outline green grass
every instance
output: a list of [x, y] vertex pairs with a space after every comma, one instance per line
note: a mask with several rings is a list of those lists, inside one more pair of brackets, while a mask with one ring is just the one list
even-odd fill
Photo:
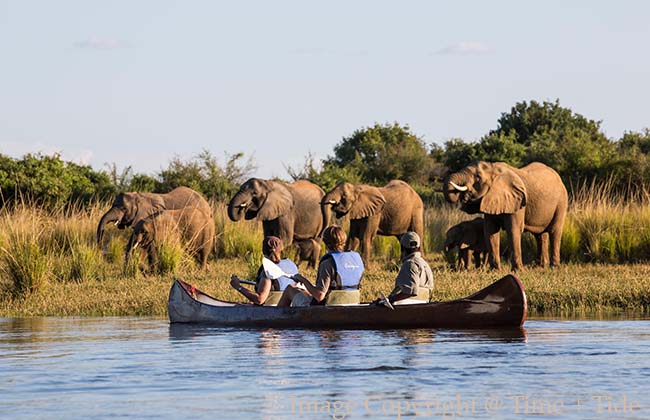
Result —
[[[187, 270], [180, 270], [175, 274], [122, 276], [118, 267], [111, 266], [105, 278], [88, 279], [83, 282], [53, 281], [48, 286], [25, 297], [9, 294], [6, 287], [0, 295], [0, 317], [50, 316], [93, 316], [166, 315], [166, 306], [169, 289], [175, 277], [182, 278], [215, 297], [233, 301], [243, 301], [241, 296], [229, 286], [230, 274], [236, 274], [242, 278], [250, 278], [250, 268], [244, 259], [224, 259], [212, 263], [208, 272], [191, 267]], [[525, 287], [529, 303], [529, 314], [611, 314], [624, 312], [647, 313], [650, 309], [650, 264], [615, 265], [570, 263], [557, 269], [528, 269], [518, 275]], [[508, 271], [492, 272], [480, 270], [460, 274], [448, 269], [442, 257], [436, 257], [431, 262], [435, 277], [434, 300], [447, 300], [467, 296], [504, 275]], [[373, 262], [367, 269], [362, 282], [362, 300], [367, 301], [375, 299], [379, 291], [387, 293], [392, 289], [396, 272], [384, 269], [383, 264]], [[316, 273], [302, 265], [301, 272], [313, 281]]]

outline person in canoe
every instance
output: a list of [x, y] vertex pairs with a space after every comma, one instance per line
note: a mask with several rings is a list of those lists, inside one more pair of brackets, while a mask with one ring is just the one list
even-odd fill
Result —
[[306, 289], [301, 289], [297, 286], [288, 286], [279, 301], [278, 306], [301, 306], [333, 304], [327, 300], [335, 290], [339, 304], [345, 304], [358, 303], [359, 295], [358, 289], [364, 270], [364, 265], [360, 255], [354, 251], [344, 251], [347, 236], [343, 229], [336, 225], [331, 225], [323, 231], [323, 240], [328, 252], [320, 259], [315, 285], [306, 278], [298, 273], [292, 278]]
[[[256, 283], [254, 291], [248, 289], [242, 286], [240, 278], [233, 274], [230, 283], [233, 288], [253, 303], [257, 305], [264, 305], [273, 293], [271, 292], [281, 292], [291, 285], [295, 285], [295, 282], [289, 277], [283, 275], [278, 277], [269, 275], [265, 269], [265, 265], [263, 263], [257, 272]], [[297, 273], [298, 269], [294, 262], [289, 259], [281, 259], [281, 254], [283, 247], [281, 239], [274, 236], [268, 236], [264, 238], [262, 246], [262, 252], [265, 257], [278, 267], [283, 274], [293, 275]]]
[[[402, 265], [395, 281], [395, 286], [393, 290], [387, 298], [390, 302], [398, 305], [402, 304], [423, 303], [429, 302], [429, 297], [434, 285], [432, 272], [429, 265], [422, 257], [420, 252], [421, 246], [421, 241], [418, 234], [414, 232], [406, 232], [400, 239], [401, 257]], [[380, 303], [381, 299], [374, 302]]]

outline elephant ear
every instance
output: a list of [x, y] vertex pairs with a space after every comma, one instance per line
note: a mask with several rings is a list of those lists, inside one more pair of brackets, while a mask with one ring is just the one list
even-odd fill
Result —
[[481, 200], [480, 211], [486, 214], [513, 214], [526, 205], [527, 195], [526, 187], [523, 181], [517, 174], [510, 170], [504, 170], [496, 176], [489, 190]]
[[163, 199], [157, 194], [145, 194], [136, 193], [135, 198], [135, 203], [138, 208], [135, 219], [136, 222], [144, 219], [150, 216], [155, 213], [165, 210], [166, 207]]
[[349, 213], [351, 220], [357, 219], [366, 218], [376, 214], [382, 210], [386, 202], [385, 198], [378, 188], [365, 185], [359, 185], [355, 187], [355, 194], [356, 198], [351, 206]]
[[288, 188], [281, 183], [273, 181], [265, 181], [264, 186], [268, 189], [266, 199], [256, 215], [263, 221], [273, 220], [284, 215], [289, 214], [293, 207], [293, 196]]

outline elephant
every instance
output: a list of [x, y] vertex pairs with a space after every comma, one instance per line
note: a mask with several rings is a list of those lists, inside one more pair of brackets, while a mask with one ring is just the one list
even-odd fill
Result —
[[97, 241], [100, 246], [102, 242], [106, 225], [110, 223], [115, 223], [120, 230], [129, 227], [159, 211], [172, 209], [195, 208], [202, 210], [212, 217], [212, 212], [209, 204], [199, 193], [187, 187], [178, 187], [169, 192], [164, 194], [150, 193], [128, 192], [119, 194], [115, 199], [110, 209], [101, 217], [97, 230]]
[[[293, 243], [311, 239], [319, 238], [322, 231], [329, 223], [330, 211], [319, 206], [321, 199], [324, 195], [324, 191], [318, 186], [306, 180], [301, 180], [291, 183], [255, 178], [251, 178], [242, 184], [239, 190], [231, 199], [228, 206], [228, 217], [235, 222], [239, 221], [243, 218], [250, 220], [256, 218], [262, 221], [264, 236], [278, 236], [283, 242], [285, 248]], [[313, 255], [310, 264], [316, 264], [318, 260], [318, 255]]]
[[480, 213], [484, 214], [484, 232], [487, 242], [490, 267], [494, 269], [500, 269], [499, 238], [499, 229], [504, 229], [507, 233], [511, 251], [511, 270], [516, 271], [522, 269], [521, 235], [525, 231], [531, 232], [537, 240], [537, 264], [543, 267], [549, 264], [549, 241], [551, 250], [550, 261], [551, 266], [560, 266], [560, 249], [562, 230], [568, 207], [568, 192], [557, 172], [544, 164], [535, 162], [519, 169], [502, 162], [490, 162], [480, 161], [471, 163], [457, 172], [450, 174], [444, 181], [443, 190], [446, 200], [452, 203], [460, 202], [462, 210], [470, 214]]
[[446, 237], [444, 245], [445, 252], [450, 252], [453, 248], [458, 248], [458, 259], [455, 267], [457, 271], [471, 269], [470, 265], [473, 259], [475, 268], [481, 268], [487, 261], [488, 251], [484, 233], [484, 222], [483, 218], [479, 217], [469, 221], [464, 221], [450, 228], [446, 233]]
[[294, 245], [296, 248], [296, 256], [295, 263], [299, 266], [302, 261], [308, 261], [308, 267], [315, 268], [316, 264], [315, 263], [320, 257], [321, 250], [322, 246], [320, 240], [315, 239], [302, 240], [304, 241], [295, 242]]
[[151, 269], [157, 267], [158, 257], [157, 245], [164, 241], [179, 241], [190, 254], [194, 257], [203, 269], [207, 267], [207, 260], [212, 250], [215, 239], [215, 226], [211, 215], [200, 208], [191, 208], [164, 210], [156, 213], [134, 224], [132, 234], [127, 245], [125, 263], [128, 265], [132, 252], [139, 246], [146, 250]]
[[401, 235], [409, 231], [415, 231], [422, 239], [424, 230], [423, 211], [424, 207], [422, 200], [415, 190], [407, 183], [400, 180], [392, 180], [383, 187], [375, 187], [361, 184], [357, 185], [345, 182], [340, 183], [325, 195], [321, 201], [322, 208], [331, 207], [338, 218], [349, 215], [350, 221], [350, 231], [346, 247], [350, 250], [356, 250], [361, 246], [363, 260], [369, 261], [372, 241], [377, 234], [384, 236], [395, 236], [399, 239]]

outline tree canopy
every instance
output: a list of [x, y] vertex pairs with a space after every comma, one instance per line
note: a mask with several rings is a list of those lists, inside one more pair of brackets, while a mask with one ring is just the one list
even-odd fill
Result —
[[[333, 154], [320, 161], [309, 155], [300, 169], [286, 168], [291, 179], [307, 179], [328, 190], [343, 181], [381, 186], [393, 179], [408, 181], [428, 202], [435, 198], [436, 182], [450, 171], [455, 171], [476, 160], [501, 161], [520, 167], [534, 161], [542, 162], [556, 169], [567, 185], [605, 181], [613, 183], [617, 191], [647, 194], [647, 188], [650, 184], [650, 129], [639, 132], [628, 131], [619, 139], [610, 139], [603, 133], [600, 122], [587, 118], [556, 102], [521, 101], [497, 119], [495, 128], [474, 142], [452, 137], [443, 144], [434, 143], [427, 146], [422, 137], [412, 132], [409, 126], [396, 123], [376, 124], [356, 130], [334, 146]], [[107, 166], [106, 170], [97, 171], [88, 166], [63, 161], [59, 155], [28, 154], [18, 160], [0, 154], [0, 188], [2, 203], [25, 197], [44, 205], [106, 199], [121, 191], [142, 191], [165, 192], [182, 185], [196, 189], [209, 198], [227, 201], [256, 166], [251, 159], [245, 160], [242, 153], [226, 154], [223, 163], [205, 150], [190, 160], [172, 159], [166, 168], [153, 175], [136, 173], [129, 166], [119, 171], [115, 164]]]

